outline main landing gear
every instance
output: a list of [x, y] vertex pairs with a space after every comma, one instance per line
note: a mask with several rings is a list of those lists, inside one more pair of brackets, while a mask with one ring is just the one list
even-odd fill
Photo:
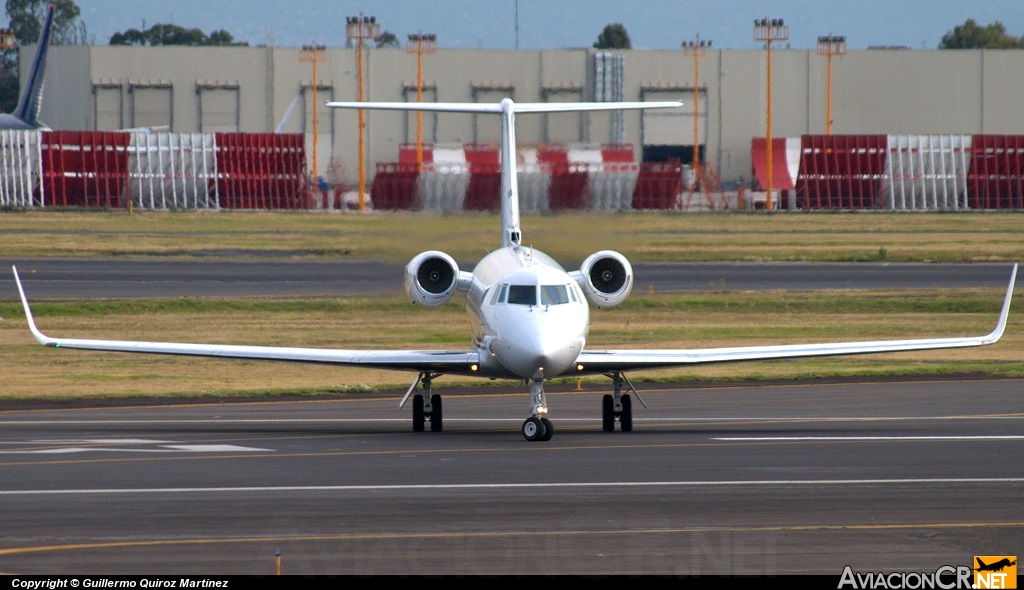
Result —
[[531, 399], [530, 406], [531, 416], [522, 424], [522, 434], [527, 441], [547, 441], [552, 438], [554, 429], [551, 421], [543, 415], [547, 413], [546, 398], [543, 389], [543, 379], [534, 379], [531, 385]]
[[[431, 380], [442, 375], [438, 373], [421, 373], [406, 394], [406, 399], [415, 389], [416, 385], [422, 383], [423, 389], [423, 394], [417, 393], [413, 396], [412, 421], [414, 432], [424, 432], [426, 423], [429, 418], [431, 432], [439, 432], [443, 431], [443, 412], [442, 399], [439, 394], [431, 394]], [[401, 405], [404, 405], [404, 398]]]
[[630, 395], [621, 393], [622, 385], [624, 381], [643, 404], [643, 400], [639, 396], [635, 389], [624, 374], [619, 372], [605, 374], [613, 380], [614, 394], [607, 394], [602, 397], [602, 427], [605, 432], [613, 432], [615, 428], [615, 423], [618, 419], [621, 432], [630, 432], [633, 428], [632, 400]]

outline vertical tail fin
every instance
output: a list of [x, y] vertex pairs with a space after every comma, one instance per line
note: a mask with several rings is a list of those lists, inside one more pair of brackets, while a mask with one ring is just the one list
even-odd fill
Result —
[[644, 102], [573, 103], [516, 103], [506, 97], [499, 103], [408, 103], [386, 102], [326, 102], [326, 106], [336, 108], [376, 110], [425, 111], [437, 112], [486, 113], [500, 114], [502, 118], [501, 175], [501, 185], [502, 247], [521, 245], [516, 157], [515, 113], [545, 113], [625, 110], [663, 108], [676, 108], [682, 106], [682, 101]]
[[55, 14], [55, 5], [49, 4], [46, 20], [43, 25], [28, 77], [16, 110], [13, 114], [27, 124], [34, 127], [39, 126], [38, 119], [41, 106], [46, 58], [50, 41], [53, 22]]

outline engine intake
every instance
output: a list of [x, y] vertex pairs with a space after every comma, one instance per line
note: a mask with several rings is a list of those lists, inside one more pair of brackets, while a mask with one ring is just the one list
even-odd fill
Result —
[[432, 307], [441, 305], [450, 299], [457, 289], [459, 281], [460, 273], [457, 263], [447, 254], [437, 251], [427, 251], [416, 256], [408, 263], [405, 273], [405, 286], [408, 294], [414, 303]]
[[627, 298], [631, 291], [633, 283], [633, 272], [630, 264], [626, 258], [618, 252], [610, 251], [601, 251], [590, 256], [582, 263], [579, 273], [574, 273], [574, 277], [580, 285], [589, 301], [598, 308], [615, 306], [623, 302]]

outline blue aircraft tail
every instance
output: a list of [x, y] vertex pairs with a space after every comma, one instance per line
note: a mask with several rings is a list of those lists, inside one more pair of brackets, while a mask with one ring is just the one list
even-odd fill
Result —
[[48, 8], [46, 19], [43, 26], [33, 59], [31, 69], [16, 110], [13, 114], [27, 124], [34, 127], [39, 126], [38, 119], [41, 107], [45, 66], [55, 12], [55, 5], [51, 4]]

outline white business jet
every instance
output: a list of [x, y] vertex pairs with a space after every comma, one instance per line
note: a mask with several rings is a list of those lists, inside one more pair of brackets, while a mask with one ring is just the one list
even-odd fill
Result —
[[613, 393], [603, 395], [603, 430], [614, 431], [616, 421], [623, 432], [633, 430], [631, 395], [622, 393], [623, 385], [637, 394], [625, 373], [634, 370], [708, 363], [981, 346], [996, 343], [1005, 329], [1017, 268], [1014, 268], [996, 328], [986, 336], [841, 343], [670, 350], [585, 350], [589, 327], [589, 305], [611, 308], [627, 299], [634, 281], [629, 260], [615, 251], [600, 251], [588, 257], [578, 271], [566, 272], [553, 258], [522, 244], [518, 204], [515, 129], [515, 113], [535, 113], [679, 107], [680, 102], [517, 104], [507, 98], [497, 104], [329, 102], [328, 107], [355, 109], [420, 110], [500, 115], [502, 124], [501, 157], [501, 247], [484, 257], [471, 272], [462, 271], [449, 254], [431, 250], [415, 256], [405, 268], [405, 287], [413, 302], [431, 307], [443, 304], [456, 293], [465, 293], [473, 335], [469, 349], [453, 351], [420, 350], [370, 351], [51, 338], [41, 333], [35, 324], [16, 269], [15, 274], [30, 329], [39, 342], [50, 347], [352, 365], [417, 372], [417, 376], [399, 406], [413, 394], [413, 430], [422, 431], [428, 418], [432, 431], [442, 431], [442, 401], [440, 395], [430, 393], [433, 380], [445, 374], [518, 379], [530, 384], [529, 416], [522, 425], [522, 434], [528, 441], [549, 440], [553, 433], [544, 391], [544, 381], [558, 376], [605, 375], [613, 382]]

